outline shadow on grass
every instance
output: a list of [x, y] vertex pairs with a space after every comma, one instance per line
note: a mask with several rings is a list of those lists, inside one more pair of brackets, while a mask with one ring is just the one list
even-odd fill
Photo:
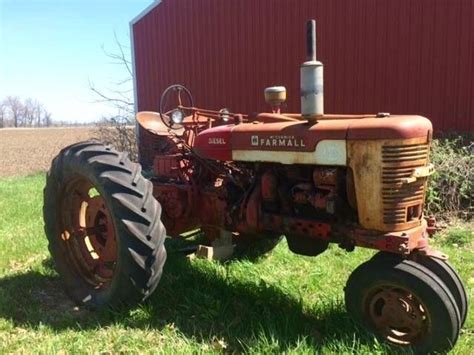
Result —
[[[62, 290], [60, 278], [50, 271], [42, 273], [35, 271], [0, 279], [0, 317], [10, 319], [16, 326], [35, 329], [40, 325], [47, 325], [58, 331], [70, 329], [77, 330], [95, 329], [102, 326], [113, 324], [132, 329], [162, 329], [171, 325], [185, 336], [204, 342], [211, 342], [217, 339], [224, 339], [228, 346], [228, 350], [240, 351], [265, 339], [278, 342], [279, 351], [295, 347], [306, 337], [306, 342], [317, 347], [329, 342], [345, 344], [350, 347], [354, 345], [354, 333], [360, 344], [374, 344], [374, 341], [352, 323], [341, 304], [329, 302], [315, 310], [305, 310], [299, 301], [282, 290], [264, 282], [249, 282], [241, 281], [211, 267], [198, 267], [181, 255], [174, 253], [172, 244], [162, 279], [155, 293], [147, 302], [135, 309], [119, 312], [108, 310], [93, 312], [76, 309]], [[52, 264], [49, 259], [44, 265], [48, 271]]]

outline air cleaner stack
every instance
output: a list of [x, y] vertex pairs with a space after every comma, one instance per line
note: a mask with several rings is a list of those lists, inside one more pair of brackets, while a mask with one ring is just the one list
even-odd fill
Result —
[[301, 113], [303, 117], [307, 119], [310, 123], [314, 123], [318, 118], [324, 116], [324, 92], [323, 69], [323, 64], [316, 60], [316, 20], [309, 20], [306, 25], [306, 38], [307, 56], [306, 61], [301, 66]]

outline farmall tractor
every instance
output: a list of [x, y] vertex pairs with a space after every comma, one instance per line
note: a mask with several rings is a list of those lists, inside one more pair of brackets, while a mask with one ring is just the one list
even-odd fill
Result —
[[141, 112], [137, 114], [140, 164], [131, 162], [126, 155], [98, 142], [85, 142], [66, 147], [52, 162], [44, 193], [44, 219], [50, 250], [67, 292], [77, 303], [93, 307], [133, 304], [149, 297], [157, 287], [166, 258], [165, 237], [179, 238], [183, 233], [199, 229], [210, 244], [228, 237], [240, 253], [267, 253], [285, 236], [290, 250], [298, 254], [316, 256], [325, 251], [331, 242], [350, 252], [359, 246], [379, 250], [375, 256], [361, 265], [350, 276], [344, 289], [347, 311], [376, 335], [394, 345], [409, 347], [420, 353], [448, 351], [455, 343], [467, 314], [467, 297], [459, 276], [446, 260], [447, 256], [429, 247], [429, 236], [435, 231], [433, 219], [424, 220], [423, 209], [427, 179], [434, 170], [428, 158], [433, 128], [429, 120], [420, 116], [395, 116], [384, 113], [373, 115], [328, 115], [323, 112], [323, 64], [316, 60], [315, 21], [307, 23], [307, 61], [301, 65], [301, 114], [281, 114], [280, 107], [286, 97], [284, 86], [265, 89], [265, 97], [273, 112], [249, 115], [234, 113], [227, 109], [215, 111], [194, 107], [190, 92], [182, 85], [173, 85], [164, 92], [159, 103], [159, 112]]

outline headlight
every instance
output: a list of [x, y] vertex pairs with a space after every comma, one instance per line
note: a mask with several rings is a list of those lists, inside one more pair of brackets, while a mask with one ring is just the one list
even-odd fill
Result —
[[183, 122], [184, 118], [184, 114], [181, 110], [177, 109], [178, 110], [174, 110], [171, 114], [171, 120], [173, 124], [180, 124]]
[[224, 108], [219, 111], [219, 113], [221, 118], [224, 122], [228, 122], [230, 119], [230, 114], [229, 116], [230, 111], [226, 108]]

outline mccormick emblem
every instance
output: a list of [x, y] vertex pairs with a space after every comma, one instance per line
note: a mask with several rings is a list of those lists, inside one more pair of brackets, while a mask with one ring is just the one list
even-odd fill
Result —
[[265, 137], [261, 137], [254, 135], [251, 138], [251, 145], [261, 147], [285, 147], [298, 148], [302, 148], [306, 147], [304, 139], [300, 137], [290, 136], [280, 136], [280, 135]]

